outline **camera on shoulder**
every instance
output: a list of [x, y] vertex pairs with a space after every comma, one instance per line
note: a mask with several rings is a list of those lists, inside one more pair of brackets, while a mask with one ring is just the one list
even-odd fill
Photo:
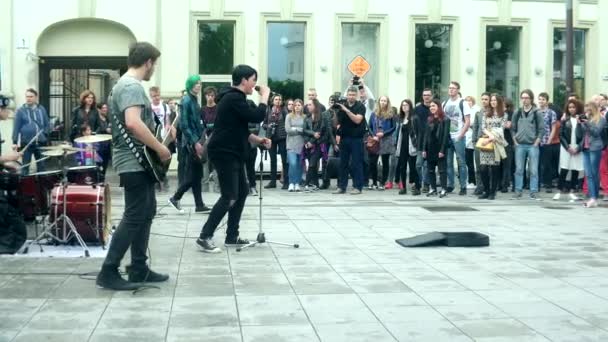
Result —
[[330, 101], [332, 101], [335, 103], [330, 107], [332, 108], [330, 109], [339, 110], [341, 109], [340, 104], [345, 105], [346, 107], [347, 101], [346, 97], [342, 96], [343, 95], [339, 92], [336, 92], [330, 97]]

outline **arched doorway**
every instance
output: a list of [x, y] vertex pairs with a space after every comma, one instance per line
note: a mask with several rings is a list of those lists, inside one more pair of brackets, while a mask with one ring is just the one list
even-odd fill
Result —
[[37, 55], [40, 56], [39, 63], [40, 103], [48, 109], [54, 128], [51, 138], [55, 140], [63, 140], [69, 133], [72, 109], [79, 105], [79, 94], [86, 89], [90, 89], [96, 93], [98, 102], [105, 101], [113, 85], [126, 70], [126, 59], [128, 52], [128, 45], [136, 40], [132, 32], [122, 24], [106, 20], [89, 18], [64, 21], [51, 25], [41, 34], [37, 44]]

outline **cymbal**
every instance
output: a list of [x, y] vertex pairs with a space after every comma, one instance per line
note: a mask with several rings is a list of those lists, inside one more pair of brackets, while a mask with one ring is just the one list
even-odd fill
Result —
[[50, 157], [60, 157], [65, 155], [63, 154], [68, 155], [75, 154], [77, 151], [64, 150], [60, 149], [56, 149], [54, 150], [50, 150], [42, 152], [42, 155]]
[[89, 144], [101, 142], [106, 141], [112, 140], [112, 136], [108, 134], [99, 134], [97, 135], [83, 136], [75, 139], [74, 141], [78, 143], [82, 143]]
[[60, 145], [56, 145], [46, 146], [40, 147], [40, 150], [62, 150], [67, 148], [71, 148], [72, 146], [68, 144], [58, 144]]

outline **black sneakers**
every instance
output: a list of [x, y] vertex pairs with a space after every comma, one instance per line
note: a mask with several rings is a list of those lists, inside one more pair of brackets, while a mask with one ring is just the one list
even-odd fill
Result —
[[118, 269], [114, 267], [108, 267], [104, 266], [101, 270], [97, 276], [96, 281], [97, 287], [107, 289], [118, 291], [133, 291], [138, 289], [143, 285], [140, 284], [124, 280], [118, 271]]
[[220, 253], [221, 249], [216, 246], [213, 242], [211, 238], [208, 238], [204, 239], [198, 238], [196, 242], [199, 247], [201, 248], [203, 252], [210, 253]]
[[263, 187], [266, 189], [273, 189], [277, 187], [276, 182], [271, 182], [269, 183], [265, 186]]
[[128, 281], [136, 283], [149, 282], [163, 282], [169, 280], [169, 275], [163, 274], [158, 273], [153, 271], [146, 265], [142, 267], [134, 267], [130, 265], [125, 267], [128, 275]]
[[176, 210], [181, 214], [185, 213], [181, 206], [179, 201], [174, 199], [174, 197], [170, 197], [168, 200], [168, 204]]
[[225, 246], [229, 246], [246, 245], [250, 243], [250, 241], [249, 240], [238, 237], [234, 238], [226, 238], [225, 241]]
[[202, 206], [198, 207], [195, 208], [195, 212], [198, 213], [203, 213], [208, 212], [212, 209], [203, 204]]

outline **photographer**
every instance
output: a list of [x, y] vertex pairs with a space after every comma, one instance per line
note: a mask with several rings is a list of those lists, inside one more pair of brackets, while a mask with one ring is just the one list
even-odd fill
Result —
[[216, 170], [221, 190], [221, 196], [213, 207], [208, 219], [201, 232], [197, 243], [206, 253], [218, 253], [222, 251], [214, 244], [212, 239], [215, 231], [223, 217], [228, 213], [225, 246], [234, 245], [249, 244], [248, 240], [239, 237], [239, 226], [242, 213], [249, 191], [245, 171], [245, 162], [249, 156], [250, 143], [263, 144], [266, 148], [270, 148], [272, 142], [267, 138], [261, 138], [249, 132], [248, 123], [258, 123], [264, 120], [270, 88], [263, 86], [259, 87], [260, 99], [258, 107], [254, 109], [248, 104], [246, 96], [252, 94], [258, 78], [257, 71], [248, 65], [237, 65], [233, 71], [232, 76], [232, 86], [221, 91], [218, 96], [217, 117], [215, 123], [213, 135], [209, 138], [208, 147], [208, 155]]
[[347, 90], [346, 102], [341, 100], [336, 104], [334, 104], [334, 108], [339, 109], [338, 113], [339, 131], [340, 141], [339, 146], [340, 152], [340, 172], [338, 184], [338, 189], [334, 194], [345, 194], [348, 183], [348, 177], [349, 163], [354, 188], [351, 194], [357, 195], [362, 193], [363, 183], [363, 137], [365, 133], [365, 107], [361, 102], [357, 101], [358, 89], [353, 86]]

